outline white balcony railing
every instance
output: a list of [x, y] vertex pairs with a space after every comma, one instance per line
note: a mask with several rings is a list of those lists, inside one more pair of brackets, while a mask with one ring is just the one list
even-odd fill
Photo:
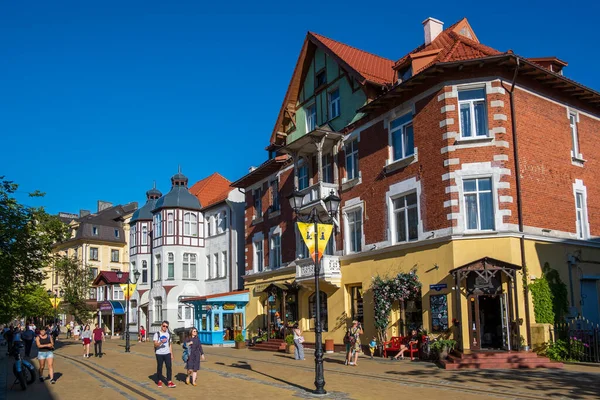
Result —
[[[321, 262], [321, 279], [340, 288], [342, 279], [339, 257], [328, 255], [323, 255]], [[314, 282], [315, 274], [315, 266], [313, 260], [309, 258], [296, 261], [296, 281], [303, 283], [310, 284]]]
[[304, 195], [301, 211], [312, 208], [315, 204], [326, 198], [330, 195], [332, 191], [337, 196], [339, 196], [338, 187], [335, 183], [320, 182], [299, 191]]

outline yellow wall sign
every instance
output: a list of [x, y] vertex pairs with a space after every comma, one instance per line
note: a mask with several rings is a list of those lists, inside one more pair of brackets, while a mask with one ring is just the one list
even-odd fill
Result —
[[333, 230], [333, 225], [327, 224], [317, 224], [318, 234], [318, 258], [314, 258], [316, 254], [315, 249], [315, 225], [312, 223], [297, 222], [298, 228], [309, 251], [309, 253], [314, 262], [317, 263], [321, 259]]
[[120, 284], [121, 289], [122, 288], [124, 295], [125, 299], [128, 300], [135, 291], [136, 289], [136, 284]]
[[223, 306], [223, 310], [234, 310], [235, 308], [235, 304], [224, 304]]

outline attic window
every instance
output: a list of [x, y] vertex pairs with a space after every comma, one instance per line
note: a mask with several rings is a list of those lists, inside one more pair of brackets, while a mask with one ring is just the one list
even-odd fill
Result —
[[116, 238], [119, 238], [119, 230], [117, 229], [115, 229], [114, 232]]
[[92, 235], [94, 236], [98, 236], [98, 230], [97, 226], [93, 226], [92, 229]]
[[326, 84], [327, 81], [326, 76], [326, 72], [327, 71], [323, 70], [319, 72], [318, 72], [316, 76], [316, 81], [315, 86], [316, 88], [321, 87], [321, 86]]
[[405, 81], [412, 77], [412, 66], [409, 66], [406, 68], [398, 71], [398, 83], [404, 82]]

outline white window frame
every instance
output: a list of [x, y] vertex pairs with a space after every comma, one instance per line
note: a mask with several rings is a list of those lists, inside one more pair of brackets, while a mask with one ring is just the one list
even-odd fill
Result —
[[[111, 249], [111, 262], [117, 263], [120, 262], [120, 257], [119, 250], [117, 249]], [[114, 256], [116, 253], [116, 261]]]
[[[498, 225], [496, 219], [496, 187], [494, 177], [491, 175], [484, 175], [482, 176], [464, 176], [460, 182], [461, 188], [461, 202], [464, 212], [464, 228], [466, 232], [492, 232], [498, 230]], [[480, 203], [480, 193], [485, 193], [490, 191], [492, 202], [491, 208], [493, 213], [492, 220], [494, 225], [492, 229], [481, 229], [481, 223], [480, 212], [481, 208]], [[466, 199], [466, 195], [476, 194], [477, 206], [477, 229], [470, 229], [468, 226], [468, 211]], [[466, 192], [464, 188], [464, 182], [470, 180], [475, 180], [477, 183], [477, 188], [475, 192]], [[479, 188], [479, 179], [490, 179], [490, 190], [480, 191]]]
[[317, 116], [316, 103], [312, 102], [312, 103], [306, 106], [305, 111], [306, 133], [312, 132], [317, 126], [317, 120], [316, 122]]
[[169, 211], [168, 213], [167, 211], [167, 235], [173, 235], [174, 233], [174, 213], [173, 211]]
[[[586, 240], [590, 238], [590, 234], [589, 217], [588, 212], [587, 189], [582, 180], [577, 179], [573, 185], [573, 189], [574, 201], [576, 216], [575, 220], [576, 228], [576, 237], [581, 240]], [[581, 196], [582, 203], [580, 208], [577, 205], [577, 196]], [[578, 214], [581, 213], [581, 222], [579, 221]]]
[[333, 183], [334, 180], [333, 175], [333, 157], [331, 153], [326, 153], [322, 155], [322, 178], [323, 182], [328, 183]]
[[190, 236], [191, 234], [191, 213], [189, 212], [185, 212], [184, 215], [184, 236]]
[[[410, 112], [393, 119], [389, 124], [389, 132], [390, 154], [390, 160], [393, 162], [405, 159], [410, 157], [414, 157], [415, 153], [414, 136], [414, 132], [413, 117], [412, 112]], [[395, 151], [394, 134], [399, 131], [401, 132], [400, 137], [402, 144], [402, 152], [401, 157], [397, 158], [395, 156]], [[413, 144], [410, 154], [407, 151], [407, 129], [412, 126], [413, 134], [412, 132]], [[407, 117], [405, 116], [410, 115], [411, 119], [397, 127], [392, 128], [393, 123], [398, 120]]]
[[[143, 260], [142, 263], [142, 274], [141, 276], [142, 280], [142, 284], [147, 284], [148, 282], [148, 265], [146, 260]], [[145, 271], [145, 276], [144, 274]]]
[[155, 237], [157, 238], [162, 236], [162, 217], [160, 213], [160, 212], [157, 214], [156, 214], [154, 219], [155, 229], [156, 234]]
[[155, 323], [158, 322], [162, 322], [163, 318], [162, 299], [161, 297], [156, 297], [158, 298], [154, 298], [154, 307], [153, 314], [154, 314], [153, 318]]
[[264, 241], [261, 237], [261, 239], [253, 241], [254, 263], [254, 269], [256, 272], [260, 272], [264, 271]]
[[[341, 96], [339, 87], [336, 88], [328, 92], [329, 114], [329, 120], [334, 120], [332, 119], [336, 118], [341, 115]], [[336, 93], [337, 91], [337, 98], [333, 98], [333, 94]], [[338, 111], [337, 112], [334, 116], [334, 110]]]
[[[281, 236], [279, 233], [271, 234], [270, 241], [270, 268], [273, 269], [281, 267], [282, 260], [281, 253]], [[277, 238], [277, 243], [275, 242]]]
[[193, 280], [197, 279], [197, 255], [194, 253], [183, 253], [182, 264], [182, 279], [187, 280]]
[[207, 279], [213, 279], [211, 268], [211, 256], [210, 254], [206, 256], [206, 263]]
[[[354, 139], [346, 143], [344, 147], [345, 157], [345, 167], [346, 181], [357, 179], [360, 177], [359, 162], [359, 153], [358, 155], [359, 145], [358, 147], [359, 142], [358, 138], [354, 138]], [[348, 160], [352, 158], [354, 167], [352, 177], [350, 174], [351, 169], [348, 166]], [[347, 150], [351, 147], [352, 151], [349, 154]]]
[[254, 215], [254, 219], [260, 219], [263, 217], [262, 204], [262, 187], [260, 187], [253, 190]]
[[213, 217], [211, 216], [210, 216], [206, 218], [207, 224], [207, 232], [206, 236], [209, 237], [212, 235], [212, 221]]
[[[488, 118], [487, 91], [485, 86], [470, 86], [466, 87], [458, 87], [457, 90], [458, 110], [457, 110], [461, 140], [480, 139], [489, 137], [489, 122]], [[485, 123], [483, 134], [479, 135], [477, 129], [475, 118], [474, 104], [483, 100], [484, 107]], [[461, 111], [461, 104], [469, 104], [471, 126], [473, 130], [471, 136], [465, 136], [462, 124]], [[470, 90], [483, 90], [484, 96], [483, 98], [472, 99], [468, 100], [460, 100], [460, 92], [472, 91]]]
[[[419, 240], [420, 224], [419, 201], [419, 193], [415, 190], [413, 190], [390, 198], [391, 202], [391, 214], [392, 216], [390, 225], [393, 227], [392, 232], [392, 243], [406, 243]], [[409, 228], [408, 211], [411, 209], [416, 209], [417, 215], [417, 237], [412, 239], [409, 236]], [[412, 194], [416, 195], [416, 204], [409, 206], [403, 206], [398, 209], [394, 207], [394, 201], [404, 198]], [[397, 224], [397, 214], [404, 213], [405, 215], [405, 226], [402, 228], [405, 230], [406, 240], [402, 241], [398, 240], [398, 232], [399, 228]]]
[[155, 277], [152, 278], [156, 281], [158, 281], [162, 280], [162, 261], [160, 253], [155, 255], [155, 260], [156, 272]]
[[579, 120], [579, 113], [574, 111], [568, 111], [569, 124], [571, 133], [571, 140], [572, 144], [571, 155], [572, 160], [583, 161], [583, 157], [581, 153], [580, 145], [579, 140], [578, 126]]
[[[362, 252], [364, 249], [365, 244], [364, 235], [364, 220], [363, 215], [364, 215], [362, 203], [358, 206], [354, 206], [346, 208], [344, 210], [345, 235], [344, 236], [345, 243], [344, 247], [346, 251], [346, 254], [354, 254]], [[349, 214], [359, 213], [357, 214], [360, 215], [361, 228], [360, 237], [360, 248], [357, 252], [356, 249], [352, 249], [352, 238], [351, 231], [352, 229]]]
[[222, 267], [221, 277], [225, 278], [226, 277], [228, 276], [227, 266], [228, 264], [227, 255], [227, 251], [223, 251], [222, 254], [222, 264], [221, 269]]
[[[174, 253], [172, 252], [168, 252], [167, 255], [167, 279], [170, 280], [175, 279], [175, 262]], [[173, 273], [172, 277], [170, 274], [172, 268]]]
[[124, 293], [120, 285], [113, 285], [112, 289], [112, 300], [124, 300]]
[[147, 226], [146, 224], [142, 224], [142, 237], [141, 244], [143, 245], [147, 245], [148, 234], [147, 230]]
[[214, 276], [217, 278], [220, 278], [220, 272], [219, 268], [220, 264], [220, 253], [218, 252], [214, 254], [213, 259]]

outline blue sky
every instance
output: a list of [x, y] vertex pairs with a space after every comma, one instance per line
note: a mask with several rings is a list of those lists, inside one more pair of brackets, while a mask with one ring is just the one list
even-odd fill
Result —
[[[440, 19], [448, 26], [466, 15], [481, 42], [502, 51], [510, 49], [525, 57], [556, 56], [568, 62], [565, 75], [600, 91], [599, 60], [595, 17], [600, 11], [598, 2], [579, 2], [573, 9], [546, 1], [503, 3], [430, 1], [425, 3], [330, 1], [216, 2], [208, 6], [199, 1], [106, 1], [102, 2], [34, 1], [3, 2], [0, 12], [0, 175], [21, 184], [19, 199], [29, 205], [44, 205], [49, 212], [95, 210], [97, 199], [118, 203], [143, 202], [154, 180], [165, 194], [170, 188], [169, 178], [181, 167], [192, 183], [216, 171], [233, 181], [265, 160], [268, 141], [307, 30], [311, 30], [381, 56], [397, 59], [423, 42], [422, 21], [429, 16]], [[44, 199], [28, 199], [25, 193], [37, 189], [48, 193]]]

